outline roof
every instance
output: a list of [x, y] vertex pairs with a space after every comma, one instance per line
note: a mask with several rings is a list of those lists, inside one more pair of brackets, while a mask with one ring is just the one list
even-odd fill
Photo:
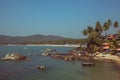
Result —
[[103, 49], [109, 49], [109, 46], [104, 46]]
[[107, 46], [111, 45], [108, 43], [103, 43], [102, 45]]

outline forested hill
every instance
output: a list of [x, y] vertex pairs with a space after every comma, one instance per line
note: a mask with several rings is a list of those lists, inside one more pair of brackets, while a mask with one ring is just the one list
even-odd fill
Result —
[[27, 43], [25, 44], [29, 43], [33, 43], [44, 42], [56, 40], [62, 40], [66, 38], [58, 36], [48, 35], [41, 35], [37, 34], [39, 35], [24, 36], [10, 36], [0, 35], [0, 43], [3, 44], [20, 44]]
[[58, 36], [50, 35], [43, 35], [37, 34], [39, 35], [24, 36], [10, 36], [0, 35], [0, 45], [15, 44], [24, 44], [22, 45], [31, 44], [66, 44], [69, 43], [67, 44], [72, 43], [73, 44], [78, 42], [80, 40], [76, 39], [66, 38]]

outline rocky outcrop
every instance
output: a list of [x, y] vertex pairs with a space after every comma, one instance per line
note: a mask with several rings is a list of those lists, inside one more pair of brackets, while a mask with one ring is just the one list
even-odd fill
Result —
[[10, 53], [6, 54], [3, 58], [0, 59], [3, 60], [23, 60], [27, 59], [27, 57], [17, 53], [13, 53], [9, 54]]

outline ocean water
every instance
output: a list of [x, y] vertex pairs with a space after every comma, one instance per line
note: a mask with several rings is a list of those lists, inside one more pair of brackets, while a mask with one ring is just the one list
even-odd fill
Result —
[[[28, 61], [0, 61], [0, 80], [120, 80], [120, 71], [114, 64], [107, 62], [96, 62], [96, 65], [92, 67], [84, 67], [81, 65], [81, 61], [66, 61], [58, 59], [53, 59], [49, 57], [39, 56], [35, 55], [37, 54], [41, 54], [42, 53], [41, 50], [48, 49], [55, 49], [59, 52], [63, 53], [67, 53], [70, 49], [73, 49], [73, 47], [58, 47], [40, 46], [0, 46], [0, 58], [4, 56], [5, 54], [15, 52], [20, 53], [24, 55], [25, 55], [31, 59]], [[37, 65], [39, 65], [39, 64], [43, 65], [47, 65], [47, 70], [45, 71], [39, 70], [37, 69]]]

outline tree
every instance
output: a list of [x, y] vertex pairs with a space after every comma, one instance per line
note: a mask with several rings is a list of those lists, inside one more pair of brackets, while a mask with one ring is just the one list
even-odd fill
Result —
[[119, 24], [118, 21], [115, 21], [113, 27], [115, 28], [119, 28]]
[[95, 30], [100, 36], [102, 32], [102, 28], [101, 25], [99, 21], [96, 22]]
[[98, 33], [96, 31], [92, 31], [91, 34], [90, 32], [88, 37], [94, 38], [98, 36]]
[[89, 34], [90, 33], [93, 31], [93, 27], [89, 26], [88, 26], [87, 30]]
[[88, 33], [86, 29], [85, 28], [82, 32], [83, 35], [86, 36], [88, 35]]
[[109, 19], [108, 18], [107, 25], [108, 31], [109, 29], [112, 24], [111, 20]]
[[119, 24], [118, 21], [115, 21], [113, 27], [115, 28], [119, 28]]
[[95, 30], [93, 31], [90, 33], [89, 32], [88, 40], [87, 47], [90, 52], [94, 52], [95, 45], [96, 46], [100, 46], [101, 42], [99, 36], [98, 38], [99, 35]]
[[[105, 33], [106, 36], [108, 34], [106, 33], [112, 25], [112, 22], [109, 18], [108, 21], [103, 24], [103, 25], [102, 27], [99, 21], [96, 22], [95, 28], [94, 28], [90, 26], [87, 26], [89, 27], [82, 32], [83, 33], [85, 34], [83, 35], [88, 35], [87, 40], [86, 38], [87, 42], [87, 50], [92, 53], [92, 52], [96, 52], [99, 48], [100, 45], [101, 47], [101, 43], [105, 41], [103, 39], [106, 37], [101, 35], [102, 31], [106, 32]], [[116, 38], [115, 38], [111, 41], [110, 41], [112, 44], [112, 46], [110, 46], [112, 49], [116, 47], [117, 47], [118, 43], [118, 39]], [[115, 21], [113, 25], [114, 28], [119, 28], [119, 25], [118, 21]], [[117, 36], [120, 36], [120, 29], [118, 32], [119, 35]]]
[[110, 19], [108, 19], [108, 23], [107, 21], [109, 28], [112, 24], [112, 23]]
[[108, 30], [107, 22], [106, 21], [103, 25], [103, 31], [105, 31], [105, 35], [107, 35], [106, 31]]

